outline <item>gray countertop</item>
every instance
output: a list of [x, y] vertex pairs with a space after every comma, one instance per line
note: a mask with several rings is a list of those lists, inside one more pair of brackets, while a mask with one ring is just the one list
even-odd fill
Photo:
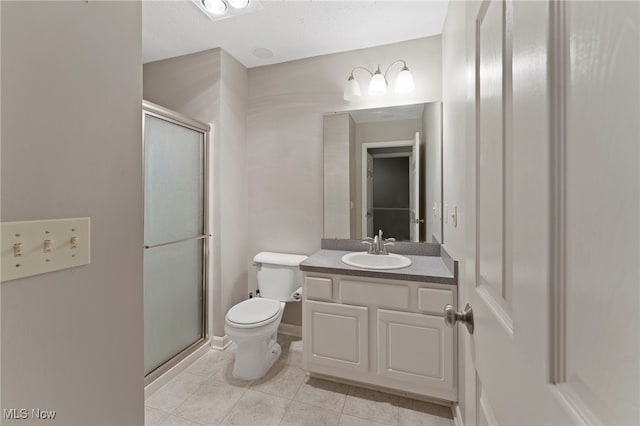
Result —
[[442, 257], [436, 256], [420, 256], [403, 254], [407, 257], [412, 260], [412, 265], [405, 268], [390, 270], [375, 270], [365, 269], [349, 266], [341, 261], [342, 256], [351, 251], [321, 249], [313, 254], [307, 259], [300, 264], [300, 270], [307, 272], [311, 272], [359, 276], [364, 277], [439, 283], [457, 285], [457, 278], [454, 274], [448, 267]]

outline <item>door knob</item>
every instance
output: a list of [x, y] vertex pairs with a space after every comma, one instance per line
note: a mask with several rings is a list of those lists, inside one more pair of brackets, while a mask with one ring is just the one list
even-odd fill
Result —
[[470, 305], [467, 303], [464, 310], [461, 312], [456, 312], [454, 306], [450, 304], [445, 305], [444, 310], [444, 320], [445, 324], [449, 327], [453, 327], [458, 321], [464, 324], [471, 335], [474, 331], [474, 326], [473, 311]]

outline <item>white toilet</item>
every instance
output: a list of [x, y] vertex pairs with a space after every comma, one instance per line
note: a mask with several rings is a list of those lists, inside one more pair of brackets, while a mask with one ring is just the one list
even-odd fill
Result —
[[308, 256], [267, 252], [260, 252], [254, 257], [254, 261], [260, 266], [257, 275], [258, 288], [262, 297], [254, 297], [239, 303], [231, 308], [226, 315], [225, 326], [225, 333], [237, 346], [236, 357], [233, 372], [234, 377], [245, 380], [253, 380], [263, 377], [280, 355], [281, 347], [276, 341], [277, 332], [282, 316], [286, 302], [293, 302], [292, 294], [302, 285], [302, 274], [298, 266]]

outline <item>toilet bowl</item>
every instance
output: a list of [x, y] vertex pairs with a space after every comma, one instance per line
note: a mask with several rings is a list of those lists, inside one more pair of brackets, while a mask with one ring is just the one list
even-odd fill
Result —
[[239, 303], [231, 308], [228, 312], [225, 319], [225, 334], [237, 345], [236, 356], [233, 372], [234, 377], [245, 380], [254, 380], [264, 376], [281, 354], [281, 346], [276, 342], [278, 328], [285, 308], [285, 302], [296, 302], [292, 295], [302, 285], [302, 274], [298, 266], [308, 256], [268, 252], [260, 252], [254, 258], [254, 262], [260, 267], [257, 275], [258, 287], [264, 297], [254, 297]]
[[257, 297], [242, 302], [231, 308], [227, 314], [225, 324], [225, 333], [237, 345], [236, 356], [233, 372], [234, 377], [244, 380], [254, 380], [265, 375], [268, 370], [279, 357], [281, 353], [281, 347], [276, 341], [278, 329], [286, 303]]

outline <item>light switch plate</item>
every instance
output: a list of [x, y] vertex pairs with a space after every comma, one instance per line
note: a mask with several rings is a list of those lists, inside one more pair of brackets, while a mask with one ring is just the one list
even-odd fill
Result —
[[0, 278], [2, 282], [44, 273], [90, 264], [90, 218], [80, 218], [29, 221], [5, 222], [1, 224], [1, 260]]

